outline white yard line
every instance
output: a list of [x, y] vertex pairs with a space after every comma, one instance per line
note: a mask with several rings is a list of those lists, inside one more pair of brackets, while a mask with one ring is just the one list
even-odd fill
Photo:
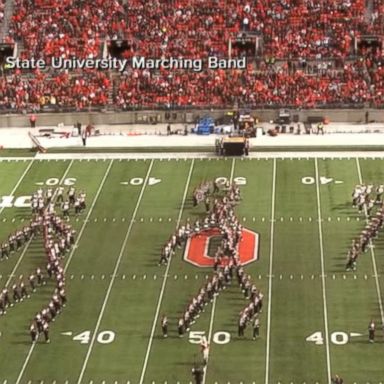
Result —
[[[213, 330], [214, 319], [216, 307], [216, 297], [218, 296], [214, 296], [211, 312], [210, 321], [209, 326], [208, 337], [207, 341], [209, 345], [211, 342]], [[230, 183], [234, 182], [233, 181], [234, 174], [235, 168], [235, 158], [233, 158], [232, 161], [230, 177]], [[203, 384], [207, 383], [206, 382], [207, 372], [208, 368], [209, 356], [208, 354], [207, 364], [205, 367], [204, 371], [203, 380]]]
[[326, 295], [325, 270], [324, 252], [323, 245], [322, 215], [321, 214], [321, 204], [319, 182], [319, 178], [318, 161], [316, 157], [315, 162], [315, 169], [316, 187], [317, 201], [318, 219], [319, 239], [321, 262], [322, 291], [323, 301], [324, 317], [325, 339], [327, 370], [327, 376], [328, 384], [331, 384], [331, 369], [329, 337], [328, 322], [327, 300]]
[[231, 171], [230, 178], [230, 183], [234, 182], [233, 181], [235, 166], [235, 160], [237, 159], [233, 158], [232, 161]]
[[[372, 242], [371, 238], [369, 242], [370, 244], [370, 249], [373, 268], [375, 278], [377, 295], [378, 299], [379, 306], [382, 324], [384, 327], [384, 315], [382, 298], [381, 293], [380, 284], [378, 276], [376, 260]], [[362, 184], [363, 182], [361, 170], [360, 163], [358, 158], [356, 158], [356, 163], [358, 174], [359, 179], [359, 183]], [[364, 204], [364, 208], [366, 220], [367, 224], [369, 221], [369, 219], [366, 206]]]
[[[82, 235], [85, 227], [92, 212], [97, 200], [104, 185], [113, 163], [112, 159], [109, 165], [99, 186], [98, 190], [94, 198], [93, 202], [87, 215], [87, 217], [83, 224], [74, 246], [71, 252], [70, 257], [67, 261], [67, 263], [64, 270], [66, 271], [72, 258], [73, 254], [75, 251]], [[20, 384], [23, 375], [28, 364], [34, 349], [37, 343], [33, 343], [31, 346], [27, 356], [21, 369], [15, 384]]]
[[149, 176], [152, 169], [153, 163], [154, 161], [152, 160], [149, 167], [139, 196], [128, 228], [117, 260], [115, 266], [113, 273], [112, 278], [109, 285], [102, 305], [92, 337], [79, 377], [77, 383], [81, 384], [92, 350], [97, 336], [104, 313], [112, 290], [113, 284], [119, 268], [127, 243], [130, 234], [135, 221], [136, 216], [146, 187], [148, 183]]
[[272, 194], [271, 209], [270, 239], [270, 246], [269, 265], [268, 288], [268, 300], [267, 323], [267, 329], [266, 352], [265, 380], [265, 384], [269, 383], [270, 356], [270, 350], [271, 328], [271, 319], [272, 297], [272, 291], [273, 269], [274, 231], [275, 215], [276, 186], [276, 159], [274, 159], [273, 164]]
[[[23, 180], [26, 175], [29, 171], [34, 162], [34, 160], [32, 159], [26, 168], [16, 184], [10, 194], [12, 197]], [[2, 213], [5, 208], [6, 207], [2, 207], [0, 210], [0, 214]]]
[[[18, 260], [9, 276], [5, 285], [6, 288], [9, 284], [10, 284], [11, 280], [15, 277], [16, 271], [18, 268], [24, 257], [33, 238], [31, 238], [27, 243], [24, 248]], [[67, 176], [68, 173], [73, 163], [73, 160], [71, 160], [62, 177], [59, 183], [59, 185], [61, 185]], [[54, 197], [56, 193], [57, 192], [55, 192]]]
[[[160, 292], [156, 310], [148, 343], [145, 357], [143, 365], [139, 383], [143, 384], [147, 367], [148, 362], [150, 353], [152, 346], [154, 336], [162, 302], [169, 273], [171, 263], [172, 259], [172, 255], [168, 262], [164, 276], [162, 286]], [[194, 165], [194, 160], [192, 160], [184, 191], [184, 193], [176, 225], [177, 228], [180, 224], [184, 208], [190, 182]]]

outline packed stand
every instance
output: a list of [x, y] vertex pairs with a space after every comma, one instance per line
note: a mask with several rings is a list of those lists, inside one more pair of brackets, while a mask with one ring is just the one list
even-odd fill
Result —
[[117, 0], [94, 0], [90, 1], [68, 0], [61, 1], [53, 0], [15, 0], [14, 11], [10, 24], [9, 39], [16, 41], [22, 41], [24, 45], [24, 57], [44, 58], [59, 57], [67, 58], [75, 56], [79, 58], [97, 57], [100, 53], [102, 40], [108, 35], [114, 15], [121, 13], [123, 9]]
[[[216, 107], [237, 105], [242, 106], [286, 106], [310, 108], [335, 104], [347, 104], [370, 103], [375, 107], [384, 105], [384, 59], [382, 66], [379, 60], [367, 60], [348, 61], [339, 70], [332, 67], [320, 71], [316, 74], [309, 74], [306, 68], [297, 67], [294, 71], [287, 64], [279, 65], [260, 64], [259, 69], [250, 64], [247, 70], [234, 72], [221, 70], [196, 73], [185, 71], [173, 71], [171, 76], [167, 72], [156, 74], [145, 70], [141, 71], [137, 70], [116, 80], [115, 85], [115, 103], [119, 108], [127, 109], [143, 105], [153, 108], [179, 106], [201, 107], [208, 105]], [[367, 75], [368, 65], [370, 69], [371, 77]]]
[[16, 0], [9, 35], [13, 40], [22, 40], [29, 56], [49, 58], [53, 56], [72, 57], [95, 57], [99, 55], [102, 39], [127, 40], [130, 46], [124, 56], [171, 57], [206, 57], [211, 54], [222, 56], [227, 54], [229, 38], [245, 31], [258, 33], [264, 37], [264, 55], [279, 58], [300, 57], [311, 58], [334, 57], [345, 57], [351, 54], [351, 45], [353, 38], [363, 34], [373, 34], [383, 26], [382, 5], [379, 0], [375, 0], [371, 20], [365, 18], [365, 0], [323, 0], [315, 2], [311, 0], [250, 0], [242, 3], [237, 0], [174, 0], [166, 2], [156, 0], [149, 3], [144, 0], [133, 0], [126, 2], [115, 0], [78, 1], [68, 0], [61, 2], [54, 0], [42, 0], [35, 2], [28, 0]]
[[[43, 74], [39, 72], [26, 76], [11, 72], [0, 79], [0, 108], [18, 110], [30, 108], [39, 110], [47, 105], [69, 107], [80, 110], [85, 108], [110, 105], [119, 109], [185, 107], [234, 107], [286, 106], [308, 108], [346, 104], [352, 105], [368, 103], [373, 107], [384, 106], [384, 61], [382, 49], [361, 45], [355, 50], [354, 40], [364, 35], [384, 35], [384, 6], [381, 0], [371, 0], [372, 8], [367, 12], [365, 0], [250, 0], [242, 3], [237, 0], [173, 0], [169, 2], [136, 0], [125, 2], [117, 0], [97, 1], [16, 0], [9, 33], [9, 40], [23, 40], [22, 58], [79, 57], [101, 57], [101, 45], [104, 40], [126, 40], [128, 48], [122, 53], [122, 57], [142, 56], [153, 58], [167, 57], [204, 58], [210, 55], [227, 56], [229, 40], [244, 32], [255, 33], [261, 40], [258, 55], [266, 59], [255, 66], [250, 57], [247, 71], [202, 70], [203, 72], [131, 70], [117, 76], [114, 85], [106, 72], [92, 70], [63, 73]], [[316, 59], [321, 66], [327, 59], [337, 63], [338, 69], [329, 68], [311, 76], [305, 67], [292, 69], [297, 61], [304, 62]], [[240, 56], [246, 53], [234, 43], [231, 55]], [[108, 97], [113, 88], [113, 99]]]
[[106, 72], [92, 72], [85, 74], [71, 75], [63, 72], [52, 75], [36, 71], [34, 75], [24, 76], [18, 73], [0, 78], [0, 109], [4, 109], [21, 110], [26, 108], [30, 108], [38, 111], [47, 106], [54, 107], [71, 107], [75, 109], [80, 110], [94, 106], [102, 106], [108, 104], [108, 94], [111, 83]]

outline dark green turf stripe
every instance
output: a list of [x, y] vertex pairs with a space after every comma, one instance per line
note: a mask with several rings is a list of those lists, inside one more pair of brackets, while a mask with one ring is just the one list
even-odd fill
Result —
[[[324, 326], [323, 315], [323, 307], [320, 280], [292, 281], [281, 280], [274, 278], [272, 284], [271, 343], [270, 382], [289, 380], [297, 382], [310, 381], [326, 382], [326, 366], [324, 346], [315, 349], [304, 340], [315, 329], [322, 330]], [[277, 161], [276, 210], [276, 217], [285, 216], [300, 216], [311, 217], [314, 221], [287, 225], [281, 221], [276, 221], [273, 273], [275, 277], [292, 270], [299, 274], [311, 275], [321, 273], [318, 225], [316, 221], [317, 215], [317, 202], [315, 185], [306, 185], [302, 184], [302, 177], [315, 177], [314, 160], [297, 161], [288, 159]]]

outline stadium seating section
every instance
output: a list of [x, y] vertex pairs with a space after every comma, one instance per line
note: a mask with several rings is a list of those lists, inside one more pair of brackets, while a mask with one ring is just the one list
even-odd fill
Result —
[[[235, 44], [231, 50], [234, 56], [249, 55], [247, 71], [205, 70], [199, 73], [184, 71], [160, 71], [130, 70], [124, 73], [90, 70], [81, 72], [77, 70], [70, 73], [10, 71], [0, 81], [0, 108], [16, 110], [31, 108], [38, 110], [47, 105], [80, 109], [109, 105], [126, 109], [142, 107], [233, 106], [274, 106], [313, 107], [368, 104], [374, 107], [384, 107], [384, 3], [380, 0], [251, 0], [243, 2], [236, 0], [128, 0], [15, 0], [6, 41], [19, 43], [21, 58], [81, 57], [102, 57], [104, 41], [125, 40], [128, 48], [121, 53], [125, 59], [133, 56], [206, 58], [211, 55], [227, 57], [229, 41], [247, 34], [258, 38], [261, 45], [257, 53], [244, 50]], [[362, 44], [366, 36], [379, 44]], [[0, 26], [3, 4], [0, 0]]]

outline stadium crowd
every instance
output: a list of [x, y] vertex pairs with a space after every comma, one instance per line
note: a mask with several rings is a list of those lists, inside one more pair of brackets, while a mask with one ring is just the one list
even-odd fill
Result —
[[[121, 2], [117, 0], [83, 0], [78, 8], [76, 0], [16, 0], [7, 40], [22, 42], [21, 58], [84, 57], [92, 58], [101, 57], [104, 41], [125, 40], [127, 45], [121, 56], [205, 58], [211, 55], [224, 57], [228, 55], [228, 41], [233, 39], [232, 56], [250, 55], [247, 70], [203, 70], [199, 72], [131, 69], [121, 74], [112, 74], [95, 70], [89, 70], [57, 73], [53, 71], [28, 73], [8, 72], [0, 81], [0, 108], [19, 110], [30, 108], [38, 111], [46, 106], [67, 106], [79, 110], [95, 106], [113, 105], [125, 109], [141, 107], [206, 106], [275, 106], [310, 107], [327, 105], [369, 103], [374, 107], [384, 106], [384, 52], [382, 47], [358, 44], [362, 35], [377, 37], [384, 34], [384, 6], [380, 0], [318, 0], [249, 0], [240, 4], [237, 0], [173, 0], [168, 2], [136, 0]], [[261, 39], [258, 55], [266, 60], [254, 61], [255, 53], [234, 42], [246, 31]], [[316, 68], [316, 72], [310, 72], [311, 65]]]
[[64, 107], [72, 107], [80, 110], [87, 107], [96, 105], [98, 106], [107, 104], [108, 98], [108, 89], [110, 85], [110, 81], [106, 72], [95, 72], [83, 74], [76, 76], [63, 72], [52, 75], [36, 71], [34, 75], [26, 76], [22, 76], [20, 72], [10, 76], [0, 78], [0, 107], [10, 109], [21, 110], [26, 108], [30, 108], [37, 111], [41, 109], [46, 105]]
[[173, 0], [168, 2], [136, 0], [125, 2], [114, 0], [84, 0], [79, 8], [74, 0], [59, 1], [55, 0], [16, 0], [9, 33], [11, 39], [23, 41], [29, 56], [38, 57], [64, 56], [93, 57], [98, 56], [102, 39], [125, 39], [131, 44], [125, 55], [129, 57], [140, 55], [152, 57], [168, 56], [205, 57], [210, 54], [223, 55], [227, 53], [229, 38], [244, 31], [259, 33], [266, 37], [265, 50], [267, 54], [276, 58], [299, 57], [344, 57], [350, 54], [351, 40], [359, 35], [376, 33], [383, 28], [383, 6], [381, 0], [374, 0], [371, 17], [367, 19], [364, 0], [282, 0], [278, 1], [252, 0], [241, 2], [234, 0]]

